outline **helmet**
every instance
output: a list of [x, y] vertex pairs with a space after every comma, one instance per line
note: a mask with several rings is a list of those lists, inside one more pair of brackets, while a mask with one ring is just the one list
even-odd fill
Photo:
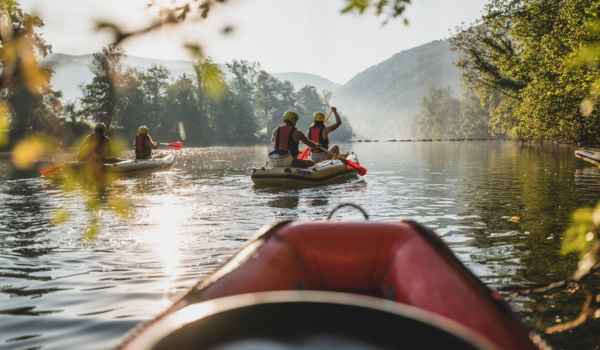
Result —
[[105, 133], [107, 130], [107, 128], [105, 124], [103, 123], [100, 123], [96, 124], [94, 129], [100, 129], [104, 131]]
[[315, 112], [313, 116], [313, 121], [325, 121], [325, 117], [324, 113], [320, 112]]
[[149, 132], [148, 128], [146, 126], [142, 126], [138, 128], [138, 134], [146, 134], [146, 136]]
[[292, 122], [294, 126], [298, 122], [299, 118], [298, 114], [295, 111], [289, 110], [284, 113], [283, 120], [285, 122], [287, 120]]

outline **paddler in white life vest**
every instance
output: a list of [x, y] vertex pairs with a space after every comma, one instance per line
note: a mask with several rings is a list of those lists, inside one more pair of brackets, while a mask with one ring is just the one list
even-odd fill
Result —
[[149, 130], [146, 126], [142, 126], [138, 128], [138, 134], [134, 142], [134, 147], [136, 155], [136, 159], [152, 159], [152, 150], [157, 149], [160, 142], [153, 142], [149, 134]]
[[[334, 114], [336, 121], [332, 126], [325, 126], [325, 114], [321, 112], [314, 113], [313, 118], [313, 123], [307, 132], [306, 137], [313, 141], [321, 144], [326, 150], [329, 145], [329, 141], [328, 137], [330, 133], [336, 130], [342, 123], [341, 119], [337, 113], [336, 107], [331, 107], [331, 110]], [[333, 159], [333, 156], [328, 154], [322, 150], [318, 149], [311, 149], [311, 157], [314, 162], [317, 163], [327, 160]], [[339, 156], [339, 146], [333, 145], [329, 150], [329, 151]]]
[[295, 126], [299, 119], [298, 114], [294, 111], [289, 110], [284, 113], [283, 120], [285, 124], [274, 130], [272, 137], [272, 141], [275, 145], [275, 150], [290, 150], [291, 154], [294, 159], [292, 163], [294, 167], [303, 168], [309, 167], [315, 165], [314, 161], [307, 159], [298, 159], [299, 151], [299, 142], [301, 141], [312, 149], [320, 147], [321, 144], [310, 141], [302, 132], [295, 128]]
[[85, 138], [79, 149], [78, 158], [79, 162], [106, 162], [107, 156], [112, 153], [111, 146], [111, 139], [105, 135], [107, 128], [104, 123], [98, 123], [95, 127], [95, 132]]

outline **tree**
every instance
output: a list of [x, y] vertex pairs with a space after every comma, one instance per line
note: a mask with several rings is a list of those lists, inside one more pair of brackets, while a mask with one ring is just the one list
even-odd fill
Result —
[[143, 74], [135, 69], [131, 68], [127, 68], [122, 76], [117, 93], [118, 104], [117, 113], [114, 123], [122, 127], [122, 133], [126, 135], [135, 135], [139, 126], [143, 125], [146, 121], [148, 113], [148, 107], [145, 100], [145, 93], [143, 89], [142, 82], [140, 78]]
[[256, 82], [260, 69], [260, 64], [255, 62], [253, 63], [243, 60], [240, 61], [234, 60], [230, 63], [225, 64], [229, 70], [234, 76], [230, 81], [230, 86], [233, 93], [244, 109], [249, 113], [254, 114], [254, 102], [253, 98], [256, 87]]
[[260, 71], [256, 83], [256, 88], [254, 97], [256, 108], [257, 117], [261, 124], [261, 126], [267, 130], [267, 137], [270, 137], [270, 132], [282, 124], [283, 113], [287, 110], [294, 109], [296, 102], [296, 95], [293, 84], [288, 81], [282, 82], [264, 71]]
[[440, 138], [453, 138], [458, 136], [459, 130], [458, 122], [460, 110], [460, 103], [456, 99], [452, 97], [453, 90], [448, 85], [447, 87], [431, 85], [427, 88], [428, 94], [422, 100], [420, 104], [422, 108], [418, 122], [418, 137], [439, 139]]
[[166, 112], [166, 95], [168, 86], [169, 72], [167, 68], [161, 65], [153, 64], [146, 72], [138, 74], [144, 96], [144, 100], [146, 107], [146, 114], [142, 120], [144, 124], [151, 125], [156, 134], [163, 136], [176, 127], [176, 123], [168, 119]]
[[297, 126], [301, 131], [306, 132], [312, 123], [312, 117], [315, 112], [323, 112], [327, 106], [324, 102], [321, 95], [319, 94], [317, 89], [313, 86], [305, 86], [296, 92], [296, 108], [300, 115], [300, 119]]
[[463, 138], [488, 138], [491, 136], [489, 123], [490, 117], [489, 111], [481, 106], [480, 98], [474, 92], [467, 92], [460, 98], [459, 130], [459, 136]]
[[[207, 145], [206, 133], [209, 126], [207, 121], [199, 111], [198, 99], [196, 93], [197, 90], [194, 84], [194, 80], [189, 76], [184, 74], [173, 84], [168, 86], [167, 91], [167, 109], [170, 119], [177, 123], [176, 126], [181, 122], [185, 132], [186, 138], [190, 140], [193, 144], [202, 145]], [[173, 132], [168, 136], [178, 138], [177, 132]]]
[[[0, 90], [2, 102], [6, 101], [9, 105], [1, 104], [0, 110], [4, 112], [0, 117], [0, 127], [10, 121], [10, 139], [15, 141], [25, 135], [58, 133], [61, 126], [59, 119], [60, 113], [59, 103], [62, 94], [52, 89], [50, 85], [50, 80], [53, 73], [51, 69], [38, 66], [38, 60], [47, 56], [53, 47], [45, 42], [38, 30], [44, 26], [42, 19], [36, 16], [32, 16], [22, 11], [17, 2], [13, 0], [0, 1], [0, 20], [3, 28], [0, 40], [0, 66], [2, 73], [0, 80]], [[6, 140], [1, 130], [0, 135], [0, 145], [4, 144]]]
[[194, 64], [196, 76], [199, 106], [200, 110], [205, 114], [210, 125], [211, 141], [218, 143], [242, 143], [253, 141], [256, 136], [257, 127], [254, 115], [247, 99], [247, 95], [246, 78], [234, 79], [237, 91], [242, 93], [240, 101], [226, 82], [225, 75], [213, 60], [209, 58]]
[[542, 140], [551, 139], [590, 142], [600, 139], [600, 113], [590, 106], [595, 94], [593, 87], [600, 79], [598, 68], [598, 56], [586, 50], [600, 42], [600, 31], [596, 30], [598, 4], [589, 0], [556, 1], [552, 0], [521, 0], [517, 1], [493, 0], [486, 7], [484, 15], [480, 21], [467, 28], [459, 28], [451, 40], [452, 48], [461, 55], [456, 64], [462, 71], [462, 80], [470, 90], [476, 91], [491, 112], [494, 132], [506, 133], [518, 140]]
[[122, 96], [117, 91], [123, 90], [124, 76], [125, 70], [123, 62], [126, 57], [125, 51], [120, 45], [110, 44], [99, 52], [93, 55], [93, 59], [88, 66], [94, 76], [93, 80], [90, 84], [79, 86], [83, 93], [83, 98], [81, 99], [83, 106], [83, 113], [90, 119], [104, 123], [109, 129], [117, 113], [118, 105]]

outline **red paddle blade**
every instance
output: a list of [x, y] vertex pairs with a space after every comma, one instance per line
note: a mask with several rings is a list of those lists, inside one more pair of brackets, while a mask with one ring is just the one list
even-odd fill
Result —
[[59, 172], [63, 169], [63, 165], [58, 165], [54, 166], [41, 170], [41, 175], [45, 177], [48, 177], [53, 175]]
[[182, 147], [182, 142], [174, 142], [167, 145], [169, 146], [169, 147], [174, 150], [180, 150]]
[[351, 170], [357, 174], [361, 176], [362, 176], [366, 175], [367, 171], [367, 169], [355, 163], [344, 159], [340, 159], [347, 167], [347, 168]]
[[308, 157], [310, 153], [310, 148], [307, 148], [303, 150], [298, 157], [298, 159], [308, 159]]

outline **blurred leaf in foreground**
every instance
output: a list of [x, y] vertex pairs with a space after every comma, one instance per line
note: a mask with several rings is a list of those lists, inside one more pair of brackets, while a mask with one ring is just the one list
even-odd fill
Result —
[[569, 227], [564, 233], [564, 238], [563, 253], [578, 252], [581, 260], [578, 265], [578, 269], [575, 275], [576, 281], [587, 274], [597, 262], [598, 253], [600, 249], [600, 239], [597, 237], [600, 229], [600, 204], [594, 209], [580, 209], [573, 213], [572, 222]]

